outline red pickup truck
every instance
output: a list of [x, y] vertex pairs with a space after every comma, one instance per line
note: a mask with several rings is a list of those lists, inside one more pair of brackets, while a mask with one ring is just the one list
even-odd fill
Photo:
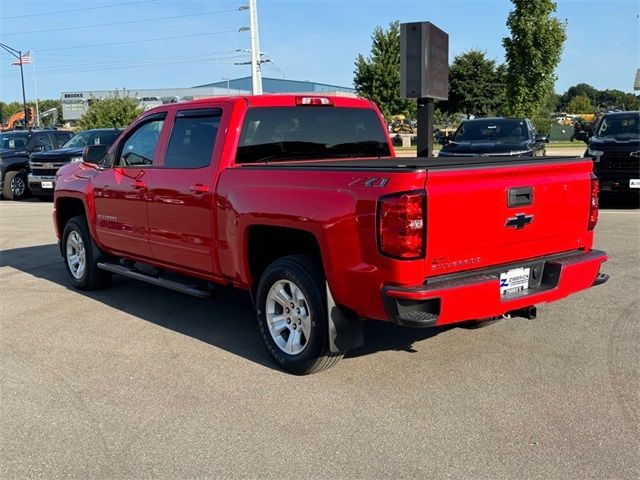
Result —
[[592, 172], [592, 160], [569, 158], [396, 158], [380, 112], [371, 101], [350, 97], [268, 95], [208, 99], [165, 105], [145, 112], [109, 147], [87, 146], [82, 161], [63, 167], [57, 177], [53, 218], [69, 278], [75, 287], [85, 290], [104, 287], [115, 273], [205, 298], [217, 283], [249, 290], [256, 308], [259, 328], [269, 352], [282, 368], [300, 375], [332, 366], [346, 351], [363, 343], [362, 319], [384, 320], [411, 327], [430, 327], [465, 321], [484, 321], [508, 315], [535, 318], [535, 305], [553, 301], [606, 281], [607, 275], [598, 272], [607, 255], [591, 248], [598, 214], [598, 183]]

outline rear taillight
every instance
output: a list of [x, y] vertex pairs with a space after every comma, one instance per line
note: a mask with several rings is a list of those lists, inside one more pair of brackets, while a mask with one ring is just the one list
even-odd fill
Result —
[[590, 206], [589, 215], [588, 230], [593, 230], [596, 225], [598, 220], [599, 200], [599, 181], [597, 177], [592, 174], [591, 177], [591, 185]]
[[425, 252], [425, 197], [424, 192], [412, 192], [383, 197], [379, 200], [378, 215], [378, 236], [380, 252], [388, 256], [403, 259], [415, 259], [423, 257]]

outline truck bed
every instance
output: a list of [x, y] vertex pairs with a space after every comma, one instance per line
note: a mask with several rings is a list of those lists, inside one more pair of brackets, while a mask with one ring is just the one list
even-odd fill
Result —
[[322, 160], [288, 161], [252, 164], [243, 164], [241, 168], [252, 168], [309, 169], [314, 170], [319, 169], [360, 170], [379, 170], [408, 171], [431, 170], [510, 166], [515, 165], [523, 166], [556, 163], [582, 162], [585, 160], [578, 157], [552, 156], [527, 158], [517, 157], [486, 157], [476, 156], [474, 157], [396, 157], [356, 159], [340, 159]]

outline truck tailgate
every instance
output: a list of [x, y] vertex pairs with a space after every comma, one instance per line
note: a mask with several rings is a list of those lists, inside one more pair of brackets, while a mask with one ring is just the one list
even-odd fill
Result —
[[592, 232], [588, 231], [592, 164], [590, 160], [565, 158], [556, 160], [515, 163], [457, 166], [428, 169], [426, 186], [427, 204], [426, 277], [510, 263], [583, 248], [591, 248]]

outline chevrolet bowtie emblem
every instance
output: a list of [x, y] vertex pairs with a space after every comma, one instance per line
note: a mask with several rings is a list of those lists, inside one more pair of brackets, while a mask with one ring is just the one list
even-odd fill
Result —
[[508, 218], [506, 222], [505, 227], [511, 227], [517, 229], [523, 229], [527, 225], [532, 222], [533, 215], [527, 215], [520, 213], [513, 217]]

